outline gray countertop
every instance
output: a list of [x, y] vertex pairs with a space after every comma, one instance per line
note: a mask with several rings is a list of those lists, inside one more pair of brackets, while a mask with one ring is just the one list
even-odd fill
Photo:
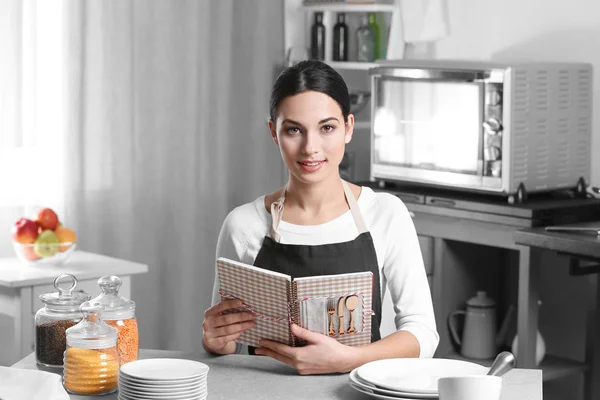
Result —
[[[208, 400], [233, 399], [312, 399], [368, 400], [370, 396], [360, 393], [350, 387], [348, 374], [305, 376], [298, 375], [294, 369], [271, 358], [256, 356], [240, 355], [214, 356], [203, 353], [187, 353], [175, 351], [155, 350], [140, 350], [140, 358], [184, 358], [198, 360], [210, 366], [208, 377]], [[501, 400], [542, 400], [542, 371], [531, 369], [516, 369], [509, 372], [504, 376]], [[12, 366], [16, 368], [38, 369], [33, 353]], [[76, 400], [92, 399], [117, 400], [118, 395], [114, 393], [106, 396], [81, 396], [71, 395], [71, 399]]]
[[[530, 229], [520, 230], [515, 233], [514, 238], [516, 243], [550, 250], [575, 256], [600, 260], [600, 236], [595, 234], [576, 232], [547, 232], [544, 227]], [[562, 225], [564, 227], [592, 227], [595, 229], [600, 229], [600, 221], [593, 221], [591, 222]]]

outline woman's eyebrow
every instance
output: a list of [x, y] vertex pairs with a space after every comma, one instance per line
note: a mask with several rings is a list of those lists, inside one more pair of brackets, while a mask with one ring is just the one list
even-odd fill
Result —
[[[285, 123], [296, 125], [301, 127], [304, 126], [300, 123], [296, 121], [289, 119], [284, 119], [282, 122], [282, 124], [286, 124]], [[339, 120], [335, 117], [329, 117], [319, 121], [318, 124], [322, 124], [327, 122], [333, 120], [337, 121], [339, 124]]]
[[339, 124], [339, 120], [337, 118], [333, 117], [329, 117], [327, 118], [320, 121], [319, 120], [319, 124], [320, 124], [333, 120], [337, 121]]
[[282, 124], [287, 123], [295, 125], [302, 126], [302, 124], [298, 122], [288, 119], [284, 119], [282, 122]]

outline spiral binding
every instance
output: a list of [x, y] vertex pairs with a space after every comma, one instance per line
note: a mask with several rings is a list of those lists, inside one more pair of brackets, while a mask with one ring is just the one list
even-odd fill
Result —
[[292, 281], [291, 286], [291, 298], [288, 304], [290, 305], [291, 309], [291, 318], [292, 320], [290, 324], [290, 342], [292, 347], [296, 347], [298, 345], [298, 341], [291, 331], [291, 323], [298, 324], [299, 326], [299, 303], [297, 300], [297, 283]]

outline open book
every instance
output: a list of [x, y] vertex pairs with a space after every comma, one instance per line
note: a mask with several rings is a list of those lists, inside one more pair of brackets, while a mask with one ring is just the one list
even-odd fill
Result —
[[271, 340], [294, 346], [301, 345], [300, 340], [291, 333], [291, 324], [294, 323], [304, 328], [333, 337], [341, 343], [353, 346], [368, 344], [371, 340], [371, 328], [373, 275], [370, 271], [364, 272], [296, 278], [283, 274], [224, 258], [218, 258], [217, 269], [220, 285], [219, 292], [222, 300], [239, 299], [243, 300], [243, 306], [231, 312], [250, 311], [255, 315], [255, 326], [245, 331], [235, 342], [258, 347], [261, 339]]

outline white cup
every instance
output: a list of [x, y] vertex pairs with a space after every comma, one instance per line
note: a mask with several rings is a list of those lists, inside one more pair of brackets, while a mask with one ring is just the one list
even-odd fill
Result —
[[502, 383], [502, 378], [497, 376], [479, 375], [467, 375], [469, 376], [451, 377], [446, 377], [438, 379], [438, 384], [439, 400], [499, 400], [500, 398]]

